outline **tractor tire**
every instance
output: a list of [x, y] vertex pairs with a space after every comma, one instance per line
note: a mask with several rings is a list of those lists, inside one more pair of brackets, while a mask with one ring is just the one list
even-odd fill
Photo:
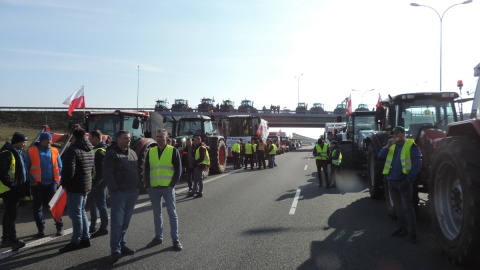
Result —
[[480, 264], [478, 253], [480, 246], [480, 168], [479, 164], [480, 158], [480, 142], [470, 139], [466, 136], [455, 136], [446, 138], [437, 149], [434, 158], [434, 162], [431, 168], [431, 177], [429, 181], [429, 202], [433, 228], [437, 239], [443, 251], [454, 263], [463, 264]]
[[384, 163], [378, 159], [378, 153], [372, 148], [371, 144], [368, 149], [367, 164], [367, 173], [369, 193], [371, 198], [375, 200], [382, 198], [384, 194], [382, 189], [383, 187], [383, 174], [382, 174]]
[[354, 158], [353, 156], [355, 153], [353, 149], [354, 146], [352, 142], [348, 141], [344, 141], [339, 143], [342, 155], [342, 160], [341, 167], [343, 171], [350, 170], [350, 171], [354, 170]]
[[214, 137], [211, 141], [209, 153], [210, 159], [210, 166], [209, 173], [212, 174], [220, 174], [224, 173], [227, 161], [227, 149], [225, 144], [225, 140], [222, 138]]
[[148, 142], [146, 146], [145, 146], [141, 149], [140, 153], [135, 153], [137, 154], [138, 162], [138, 167], [140, 175], [139, 193], [142, 194], [147, 194], [146, 185], [144, 180], [145, 178], [145, 162], [149, 149], [157, 145], [157, 144], [152, 138], [151, 142]]

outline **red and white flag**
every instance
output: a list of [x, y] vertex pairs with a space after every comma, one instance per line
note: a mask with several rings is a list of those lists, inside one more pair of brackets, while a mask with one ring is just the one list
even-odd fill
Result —
[[63, 215], [64, 210], [66, 205], [66, 197], [67, 195], [65, 191], [62, 187], [63, 186], [59, 186], [59, 187], [49, 203], [51, 213], [56, 222], [59, 223]]
[[347, 115], [351, 115], [352, 111], [352, 107], [351, 94], [350, 95], [347, 102]]
[[381, 105], [381, 97], [379, 92], [378, 102], [377, 100], [376, 108], [379, 108]]
[[72, 116], [72, 112], [77, 108], [86, 108], [84, 94], [84, 87], [82, 86], [79, 90], [75, 92], [64, 101], [63, 104], [68, 105], [69, 105], [69, 110], [68, 112], [69, 116]]

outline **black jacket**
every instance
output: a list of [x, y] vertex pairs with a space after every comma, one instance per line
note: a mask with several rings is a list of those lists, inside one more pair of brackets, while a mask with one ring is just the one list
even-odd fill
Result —
[[79, 193], [87, 192], [91, 190], [92, 182], [92, 176], [94, 164], [94, 154], [92, 150], [93, 148], [91, 144], [85, 139], [77, 139], [65, 152], [62, 157], [62, 163], [63, 165], [61, 173], [61, 184], [68, 192]]
[[110, 192], [115, 192], [119, 191], [128, 192], [135, 192], [138, 188], [140, 177], [138, 166], [138, 159], [136, 154], [131, 148], [124, 151], [115, 145], [108, 148], [103, 162], [103, 178], [107, 185]]
[[[15, 192], [20, 199], [26, 196], [30, 196], [30, 190], [29, 181], [26, 181], [25, 163], [23, 157], [13, 146], [10, 142], [6, 142], [0, 150], [0, 181], [11, 190], [6, 192]], [[9, 174], [11, 163], [11, 159], [12, 157], [10, 153], [13, 153], [15, 160], [15, 177], [16, 178], [12, 179]]]
[[94, 170], [94, 176], [92, 180], [92, 189], [94, 189], [100, 183], [103, 181], [103, 162], [106, 152], [107, 145], [103, 142], [101, 142], [101, 143], [94, 147], [93, 150], [102, 148], [106, 151], [98, 150], [95, 152], [94, 165], [95, 163]]

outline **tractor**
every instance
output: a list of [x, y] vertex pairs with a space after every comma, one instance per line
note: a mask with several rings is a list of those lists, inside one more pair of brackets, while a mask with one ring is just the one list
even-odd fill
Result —
[[168, 122], [172, 123], [172, 131], [169, 137], [175, 139], [176, 142], [175, 147], [181, 152], [186, 145], [186, 139], [195, 137], [196, 136], [201, 136], [202, 142], [206, 144], [210, 158], [210, 165], [209, 174], [222, 174], [225, 170], [227, 159], [227, 149], [224, 136], [216, 135], [217, 131], [212, 127], [214, 119], [203, 115], [190, 115], [188, 116], [183, 116], [178, 119], [174, 116], [164, 116], [164, 122]]
[[307, 104], [303, 102], [297, 104], [299, 105], [296, 108], [296, 114], [306, 114], [307, 112], [307, 110], [308, 104]]
[[257, 113], [258, 111], [257, 109], [253, 107], [253, 101], [249, 100], [243, 100], [242, 99], [241, 104], [238, 108], [238, 112], [241, 113]]
[[309, 109], [309, 113], [312, 114], [324, 114], [328, 113], [324, 110], [324, 104], [322, 103], [313, 103], [313, 106]]
[[174, 104], [172, 104], [171, 111], [174, 112], [191, 112], [194, 110], [188, 106], [188, 100], [182, 99], [175, 99]]
[[235, 112], [234, 102], [230, 100], [223, 100], [222, 104], [220, 106], [220, 112]]
[[209, 98], [202, 98], [197, 110], [199, 112], [210, 112], [214, 110], [215, 109], [214, 100]]

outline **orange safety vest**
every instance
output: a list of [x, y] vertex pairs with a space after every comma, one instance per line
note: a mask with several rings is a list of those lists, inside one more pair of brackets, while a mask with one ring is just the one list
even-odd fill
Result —
[[[28, 151], [31, 162], [31, 166], [29, 172], [33, 177], [34, 181], [40, 183], [41, 181], [41, 164], [39, 151], [37, 147], [32, 147], [28, 149]], [[54, 179], [55, 181], [59, 181], [60, 179], [60, 170], [58, 164], [58, 156], [59, 152], [57, 148], [51, 147], [52, 162]]]

